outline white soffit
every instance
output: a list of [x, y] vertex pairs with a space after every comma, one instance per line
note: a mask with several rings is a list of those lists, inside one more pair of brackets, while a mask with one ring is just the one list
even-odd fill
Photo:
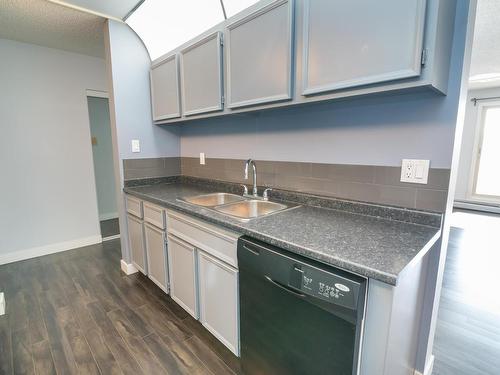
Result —
[[474, 34], [470, 76], [470, 88], [482, 88], [487, 87], [500, 86], [500, 0], [479, 0], [478, 4]]
[[47, 0], [52, 2], [88, 11], [107, 18], [111, 18], [119, 20], [123, 20], [142, 0]]
[[0, 0], [0, 38], [9, 39], [32, 44], [103, 58], [104, 54], [104, 26], [105, 18], [79, 11], [44, 0]]

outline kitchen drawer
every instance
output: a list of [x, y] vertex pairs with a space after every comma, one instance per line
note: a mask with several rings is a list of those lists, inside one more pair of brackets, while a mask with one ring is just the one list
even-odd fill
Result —
[[141, 219], [143, 218], [143, 208], [142, 201], [139, 199], [129, 195], [126, 195], [126, 206], [127, 212]]
[[165, 210], [161, 207], [148, 202], [144, 202], [143, 207], [144, 221], [153, 225], [161, 229], [165, 229], [166, 224], [165, 217]]
[[230, 265], [237, 267], [237, 244], [238, 234], [215, 226], [182, 214], [176, 212], [168, 211], [167, 219], [168, 223], [168, 233], [172, 234], [190, 243], [196, 247], [208, 253]]

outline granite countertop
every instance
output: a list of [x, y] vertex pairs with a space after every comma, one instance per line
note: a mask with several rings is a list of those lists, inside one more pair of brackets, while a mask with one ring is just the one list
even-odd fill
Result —
[[440, 229], [436, 227], [410, 223], [338, 210], [315, 207], [306, 205], [245, 222], [240, 221], [209, 209], [182, 202], [178, 198], [222, 190], [218, 187], [182, 182], [176, 182], [144, 186], [126, 187], [124, 192], [165, 207], [189, 214], [240, 233], [304, 256], [370, 278], [392, 285], [396, 285], [398, 277], [407, 266], [425, 254], [440, 236]]

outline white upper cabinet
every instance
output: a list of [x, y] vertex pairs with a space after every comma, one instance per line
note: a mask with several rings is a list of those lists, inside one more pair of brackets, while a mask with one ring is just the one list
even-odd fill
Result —
[[421, 71], [421, 58], [425, 17], [425, 0], [389, 0], [379, 1], [357, 0], [304, 0], [302, 81], [303, 87], [302, 93], [306, 95], [418, 76]]
[[222, 32], [216, 32], [189, 46], [180, 52], [182, 106], [184, 116], [222, 110], [223, 106], [222, 101], [223, 90], [222, 85]]
[[234, 21], [229, 24], [226, 31], [227, 85], [228, 107], [233, 108], [292, 99], [292, 70], [293, 0], [279, 0], [265, 6], [252, 13]]
[[178, 55], [174, 54], [162, 60], [151, 67], [150, 77], [151, 83], [151, 95], [153, 118], [154, 121], [176, 118], [181, 116], [180, 103], [179, 67], [178, 59]]

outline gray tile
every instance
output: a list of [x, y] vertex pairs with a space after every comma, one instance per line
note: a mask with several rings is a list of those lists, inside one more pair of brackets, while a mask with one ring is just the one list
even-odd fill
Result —
[[163, 167], [161, 168], [148, 168], [134, 169], [130, 169], [124, 170], [124, 179], [135, 179], [140, 178], [159, 177], [163, 177], [168, 176], [167, 171]]
[[316, 163], [312, 163], [312, 177], [324, 179], [329, 179], [337, 181], [359, 182], [372, 183], [374, 179], [375, 170], [374, 166], [360, 165], [326, 164]]
[[415, 188], [411, 188], [379, 185], [373, 184], [342, 182], [338, 182], [338, 197], [342, 198], [389, 205], [401, 206], [411, 208], [415, 208], [416, 190]]
[[447, 191], [443, 190], [419, 189], [417, 189], [416, 202], [416, 208], [424, 210], [428, 210], [438, 212], [444, 212], [446, 208], [447, 195]]
[[178, 157], [167, 157], [169, 158], [164, 158], [164, 166], [165, 170], [168, 175], [180, 175], [181, 173], [181, 159]]
[[124, 168], [125, 170], [130, 169], [153, 168], [163, 168], [164, 166], [164, 158], [139, 158], [135, 159], [124, 159], [123, 162]]
[[311, 172], [312, 166], [311, 168], [311, 163], [291, 162], [275, 161], [277, 162], [273, 162], [274, 166], [274, 172], [278, 175], [295, 176], [308, 177], [312, 176]]

